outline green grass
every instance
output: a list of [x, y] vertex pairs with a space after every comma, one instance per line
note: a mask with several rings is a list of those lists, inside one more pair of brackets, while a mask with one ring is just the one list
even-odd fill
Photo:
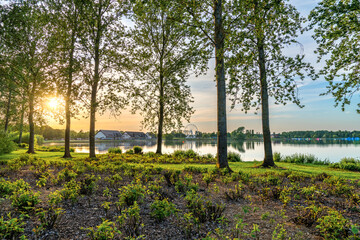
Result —
[[[243, 162], [229, 163], [232, 170], [237, 172], [240, 171], [254, 175], [263, 174], [266, 172], [278, 172], [285, 171], [289, 170], [301, 173], [312, 174], [316, 175], [324, 172], [328, 174], [349, 179], [360, 179], [360, 173], [346, 170], [330, 168], [329, 166], [320, 165], [304, 164], [285, 163], [281, 162], [276, 163], [279, 168], [266, 169], [264, 168], [257, 168], [262, 162], [251, 162]], [[150, 165], [158, 166], [166, 169], [170, 169], [181, 170], [188, 166], [193, 166], [195, 167], [212, 169], [216, 166], [212, 164], [188, 164], [161, 164], [153, 163]], [[42, 152], [38, 151], [35, 155], [41, 158], [51, 160], [64, 160], [62, 157], [64, 152]], [[20, 149], [9, 154], [1, 155], [0, 160], [8, 160], [13, 159], [18, 157], [22, 154], [26, 153], [26, 149]], [[88, 153], [71, 153], [73, 157], [73, 160], [82, 159], [80, 158], [88, 157]], [[135, 163], [131, 164], [139, 165]]]
[[[41, 158], [52, 160], [56, 160], [61, 159], [64, 154], [63, 152], [45, 152], [38, 151], [35, 155]], [[8, 160], [13, 159], [18, 157], [22, 154], [25, 154], [27, 150], [25, 149], [20, 149], [8, 154], [0, 155], [0, 160]], [[86, 153], [71, 153], [72, 157], [76, 159], [77, 158], [81, 158], [86, 157], [89, 155]]]

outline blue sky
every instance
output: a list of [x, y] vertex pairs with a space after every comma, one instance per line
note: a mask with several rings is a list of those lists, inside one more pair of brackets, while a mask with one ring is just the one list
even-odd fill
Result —
[[[356, 106], [359, 102], [359, 93], [353, 97], [352, 104], [346, 108], [344, 112], [339, 108], [334, 108], [334, 102], [331, 96], [320, 96], [318, 95], [326, 91], [327, 84], [321, 76], [318, 80], [314, 81], [306, 79], [298, 85], [301, 102], [305, 107], [301, 109], [294, 104], [278, 105], [271, 103], [270, 108], [270, 127], [272, 132], [278, 132], [296, 130], [359, 130], [360, 114], [356, 114]], [[191, 123], [196, 124], [199, 130], [205, 132], [209, 132], [216, 131], [216, 89], [214, 78], [213, 62], [210, 62], [210, 69], [207, 75], [201, 76], [197, 78], [191, 77], [188, 82], [191, 88], [194, 99], [193, 107], [196, 111], [191, 118]], [[133, 115], [124, 110], [122, 115], [116, 119], [106, 114], [97, 118], [96, 129], [141, 130], [141, 117], [138, 115]], [[231, 131], [240, 126], [260, 132], [261, 130], [261, 113], [255, 115], [254, 111], [250, 111], [246, 114], [240, 111], [240, 107], [230, 110], [230, 101], [228, 104], [228, 131]], [[306, 61], [310, 62], [318, 71], [324, 64], [316, 62], [317, 58], [313, 51], [316, 49], [316, 43], [311, 37], [312, 32], [306, 32], [297, 39], [303, 46]], [[297, 8], [302, 15], [306, 17], [319, 1], [309, 0], [290, 0], [289, 2]], [[88, 120], [73, 120], [73, 128], [76, 130], [88, 130]], [[64, 128], [51, 121], [51, 125], [55, 127]], [[289, 53], [299, 49], [289, 48]]]

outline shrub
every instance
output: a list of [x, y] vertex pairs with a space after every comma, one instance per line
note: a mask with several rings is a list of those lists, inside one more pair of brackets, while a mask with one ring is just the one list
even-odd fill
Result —
[[134, 146], [133, 149], [134, 153], [137, 154], [142, 154], [142, 150], [144, 150], [139, 146]]
[[[24, 228], [21, 227], [24, 225], [26, 224], [24, 223], [22, 218], [18, 219], [19, 218], [12, 218], [10, 213], [7, 215], [8, 219], [9, 220], [4, 220], [4, 219], [3, 215], [0, 219], [0, 239], [18, 239], [19, 235], [24, 232]], [[25, 239], [23, 235], [20, 239]]]
[[94, 175], [85, 174], [84, 178], [80, 181], [80, 194], [88, 195], [92, 195], [94, 191], [95, 191], [97, 186], [96, 182], [101, 178]]
[[151, 217], [155, 218], [156, 220], [160, 222], [164, 220], [165, 220], [166, 217], [168, 217], [176, 212], [175, 204], [171, 203], [169, 203], [167, 199], [162, 199], [164, 200], [156, 200], [152, 203], [150, 207], [151, 209], [151, 214], [150, 212]]
[[38, 204], [40, 201], [39, 197], [40, 193], [35, 193], [32, 191], [31, 190], [19, 189], [18, 191], [14, 192], [14, 193], [10, 198], [12, 201], [12, 206], [19, 211], [21, 211], [28, 212], [33, 210], [36, 204]]
[[324, 165], [328, 165], [330, 164], [329, 160], [321, 160], [315, 157], [314, 155], [310, 154], [302, 154], [296, 153], [290, 156], [281, 157], [279, 161], [283, 162], [292, 163], [307, 164]]
[[233, 152], [229, 152], [227, 158], [229, 162], [239, 162], [243, 161], [241, 159], [241, 155], [237, 153]]
[[41, 223], [41, 227], [44, 228], [49, 229], [47, 230], [53, 229], [56, 223], [59, 222], [60, 218], [64, 213], [64, 209], [60, 208], [51, 208], [47, 210], [43, 209], [39, 209], [37, 213], [37, 217], [38, 216]]
[[11, 141], [9, 137], [5, 132], [1, 131], [0, 132], [0, 155], [9, 153], [15, 150], [16, 148], [16, 144], [12, 141]]
[[[41, 135], [35, 135], [34, 141], [35, 145], [40, 145], [44, 143], [44, 137]], [[22, 138], [22, 142], [20, 143], [24, 143], [29, 144], [30, 135], [27, 131], [26, 133], [23, 133]], [[19, 136], [18, 133], [15, 136], [13, 133], [12, 138], [13, 141], [18, 143]]]
[[130, 206], [134, 205], [135, 202], [141, 200], [145, 195], [146, 187], [142, 185], [139, 183], [135, 184], [131, 184], [127, 186], [123, 186], [120, 190], [120, 194], [118, 195], [119, 199], [118, 203], [117, 204], [121, 207], [127, 205], [125, 206]]
[[121, 152], [123, 151], [119, 148], [109, 148], [108, 151], [108, 153], [119, 154], [123, 153]]
[[124, 233], [125, 236], [130, 237], [127, 239], [136, 239], [136, 237], [140, 235], [140, 232], [143, 225], [141, 222], [140, 211], [140, 209], [136, 201], [135, 201], [132, 207], [127, 208], [129, 209], [124, 210], [122, 214], [118, 217], [117, 221], [119, 224], [121, 229]]
[[347, 231], [350, 227], [350, 221], [343, 217], [338, 211], [334, 210], [329, 210], [327, 215], [320, 218], [316, 221], [319, 223], [316, 227], [320, 231], [321, 235], [327, 239], [338, 239], [347, 236]]
[[198, 218], [200, 222], [213, 221], [221, 217], [221, 216], [225, 209], [225, 205], [221, 204], [217, 204], [205, 199], [204, 198], [194, 191], [188, 191], [187, 194], [185, 198], [187, 201], [187, 206], [191, 213]]
[[64, 200], [68, 200], [69, 199], [74, 203], [78, 201], [79, 191], [80, 193], [80, 187], [78, 183], [73, 179], [72, 180], [64, 184], [64, 188], [62, 189], [60, 193]]
[[278, 152], [274, 152], [273, 154], [273, 158], [274, 162], [280, 162], [282, 158], [281, 154]]
[[114, 239], [116, 236], [117, 235], [122, 233], [115, 227], [115, 223], [107, 220], [104, 220], [100, 225], [95, 228], [97, 229], [95, 229], [92, 227], [85, 229], [89, 231], [87, 235], [93, 240], [103, 240]]
[[186, 151], [180, 150], [178, 150], [174, 151], [173, 155], [176, 157], [180, 157], [193, 158], [197, 157], [198, 155], [194, 150], [190, 149]]

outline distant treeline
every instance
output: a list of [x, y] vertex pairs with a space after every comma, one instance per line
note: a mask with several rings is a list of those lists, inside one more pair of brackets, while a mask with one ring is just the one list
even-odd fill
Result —
[[[42, 139], [49, 140], [59, 140], [64, 138], [64, 135], [65, 129], [55, 129], [47, 125], [43, 125], [45, 126], [35, 126], [35, 134], [44, 138]], [[81, 130], [77, 132], [71, 129], [70, 134], [71, 139], [88, 139], [89, 133], [89, 131], [85, 132]], [[18, 129], [14, 128], [9, 133], [13, 139], [14, 141], [16, 138], [16, 134], [17, 136], [19, 132]], [[24, 132], [24, 134], [23, 134], [25, 138], [27, 137], [28, 132]], [[27, 139], [24, 139], [21, 141], [27, 143], [28, 141]], [[25, 126], [25, 129], [27, 129], [27, 126]]]
[[360, 137], [360, 131], [340, 131], [342, 130], [336, 131], [321, 130], [317, 131], [297, 131], [283, 132], [280, 134], [276, 134], [277, 137], [284, 138], [347, 138], [351, 138]]

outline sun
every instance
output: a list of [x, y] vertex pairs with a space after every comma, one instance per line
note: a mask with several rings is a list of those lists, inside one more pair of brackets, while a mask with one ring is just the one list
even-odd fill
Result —
[[51, 98], [50, 98], [48, 102], [48, 104], [49, 108], [54, 109], [56, 109], [59, 105], [59, 99], [55, 97]]

